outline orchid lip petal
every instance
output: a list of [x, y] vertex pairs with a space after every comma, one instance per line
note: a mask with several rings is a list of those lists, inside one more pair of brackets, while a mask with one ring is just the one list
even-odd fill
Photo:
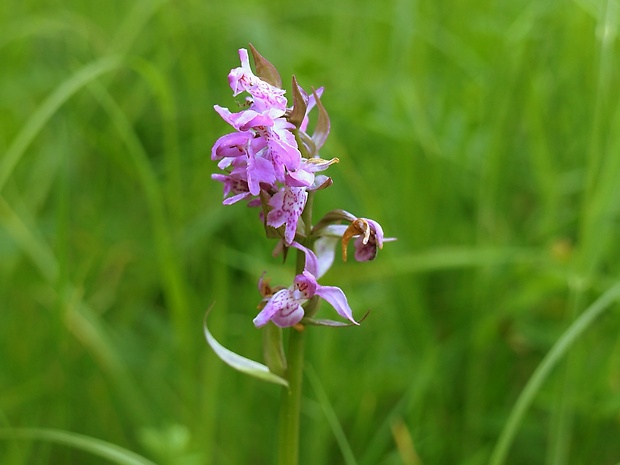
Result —
[[298, 323], [303, 319], [304, 315], [304, 309], [300, 304], [292, 308], [287, 308], [286, 311], [281, 311], [275, 314], [271, 319], [273, 323], [280, 327], [289, 327], [293, 326]]
[[[303, 316], [303, 307], [300, 316], [299, 311], [304, 300], [295, 297], [293, 288], [287, 288], [277, 292], [272, 296], [259, 314], [255, 317], [253, 321], [256, 327], [263, 327], [268, 321], [272, 321], [279, 326], [291, 326], [297, 323]], [[287, 322], [293, 322], [288, 325]]]
[[265, 306], [258, 315], [254, 318], [253, 322], [256, 327], [262, 327], [280, 310], [279, 301], [286, 299], [286, 297], [291, 292], [287, 289], [282, 289], [274, 294], [270, 299]]
[[304, 188], [285, 186], [269, 200], [269, 205], [273, 208], [267, 215], [267, 225], [277, 228], [285, 224], [284, 240], [287, 245], [291, 244], [295, 237], [298, 222], [305, 207], [308, 196], [308, 194]]

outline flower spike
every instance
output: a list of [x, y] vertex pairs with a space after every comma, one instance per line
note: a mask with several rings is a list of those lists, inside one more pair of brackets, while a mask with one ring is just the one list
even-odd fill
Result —
[[[338, 241], [342, 246], [342, 259], [346, 262], [348, 245], [353, 239], [356, 261], [373, 261], [378, 251], [389, 238], [385, 238], [381, 226], [373, 220], [358, 217], [344, 210], [332, 210], [313, 227], [304, 221], [311, 221], [311, 214], [301, 216], [308, 207], [309, 196], [332, 185], [333, 179], [320, 173], [339, 161], [336, 157], [323, 159], [319, 154], [330, 132], [330, 118], [321, 100], [324, 90], [322, 86], [307, 93], [292, 76], [292, 106], [288, 102], [278, 70], [250, 44], [249, 51], [243, 48], [239, 49], [240, 66], [231, 70], [228, 79], [233, 95], [247, 94], [245, 104], [235, 111], [216, 105], [214, 109], [233, 131], [219, 137], [211, 149], [211, 158], [223, 172], [211, 175], [213, 179], [223, 184], [224, 206], [246, 201], [248, 206], [260, 207], [259, 215], [268, 238], [279, 238], [279, 249], [285, 253], [291, 247], [303, 253], [305, 260], [303, 270], [298, 270], [290, 287], [272, 287], [263, 276], [259, 281], [259, 289], [263, 298], [253, 324], [260, 328], [271, 322], [280, 327], [291, 327], [301, 324], [323, 324], [331, 326], [358, 325], [344, 293], [339, 287], [322, 285], [317, 282], [328, 270], [333, 262]], [[327, 301], [347, 323], [342, 323], [313, 319], [318, 298]], [[316, 106], [318, 115], [313, 133], [308, 131], [310, 113]], [[249, 52], [253, 56], [254, 71], [250, 63]]]

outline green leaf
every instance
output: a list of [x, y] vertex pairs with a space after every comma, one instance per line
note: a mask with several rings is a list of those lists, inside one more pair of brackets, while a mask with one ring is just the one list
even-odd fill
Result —
[[0, 438], [15, 439], [44, 440], [73, 447], [93, 454], [104, 458], [114, 463], [121, 465], [155, 465], [155, 463], [135, 453], [111, 443], [95, 438], [66, 431], [51, 429], [25, 428], [18, 428], [16, 429], [6, 429], [0, 430]]
[[211, 307], [207, 312], [204, 319], [203, 327], [206, 339], [209, 345], [220, 359], [233, 368], [239, 371], [264, 381], [282, 385], [288, 388], [289, 385], [286, 379], [271, 372], [268, 367], [262, 364], [244, 357], [231, 351], [220, 344], [215, 339], [209, 331], [207, 325], [207, 317], [211, 309]]

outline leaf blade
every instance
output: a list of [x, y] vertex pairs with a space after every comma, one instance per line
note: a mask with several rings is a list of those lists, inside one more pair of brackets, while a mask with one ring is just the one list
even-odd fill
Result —
[[210, 308], [205, 315], [203, 326], [204, 333], [208, 344], [220, 359], [229, 366], [236, 370], [261, 380], [281, 385], [288, 388], [289, 384], [286, 379], [271, 372], [268, 367], [258, 362], [254, 361], [235, 353], [221, 345], [213, 336], [208, 329], [207, 322], [207, 317], [210, 311]]
[[6, 429], [0, 430], [0, 438], [42, 440], [64, 445], [85, 451], [104, 458], [113, 462], [119, 465], [155, 465], [155, 463], [131, 451], [109, 442], [96, 438], [79, 434], [73, 432], [54, 429], [28, 428], [18, 428], [16, 429]]

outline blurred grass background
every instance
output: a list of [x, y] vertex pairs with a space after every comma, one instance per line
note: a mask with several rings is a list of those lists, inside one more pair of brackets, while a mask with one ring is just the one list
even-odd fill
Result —
[[[559, 336], [582, 311], [617, 280], [619, 269], [620, 108], [617, 35], [620, 10], [617, 0], [381, 1], [283, 2], [169, 0], [7, 1], [0, 8], [0, 428], [55, 428], [109, 441], [164, 465], [274, 464], [279, 389], [242, 376], [222, 364], [206, 346], [201, 327], [205, 310], [215, 300], [209, 326], [223, 345], [252, 358], [261, 359], [260, 333], [251, 326], [259, 297], [255, 283], [263, 269], [284, 285], [291, 272], [270, 255], [273, 244], [264, 238], [254, 212], [241, 205], [221, 207], [221, 185], [211, 181], [210, 146], [228, 129], [211, 105], [234, 106], [225, 75], [238, 64], [237, 50], [251, 42], [278, 68], [286, 84], [294, 73], [303, 87], [325, 85], [324, 103], [332, 120], [332, 133], [321, 155], [342, 160], [329, 170], [335, 185], [317, 196], [315, 216], [338, 207], [379, 221], [398, 242], [388, 244], [374, 263], [337, 265], [321, 282], [343, 287], [357, 315], [373, 310], [360, 329], [310, 329], [306, 356], [317, 381], [305, 385], [301, 454], [303, 464], [485, 464], [522, 387]], [[534, 399], [508, 455], [508, 464], [617, 464], [620, 460], [620, 317], [614, 308], [586, 332]], [[5, 435], [0, 440], [0, 464], [109, 463], [77, 448]], [[349, 442], [340, 446], [323, 411], [332, 408]]]

